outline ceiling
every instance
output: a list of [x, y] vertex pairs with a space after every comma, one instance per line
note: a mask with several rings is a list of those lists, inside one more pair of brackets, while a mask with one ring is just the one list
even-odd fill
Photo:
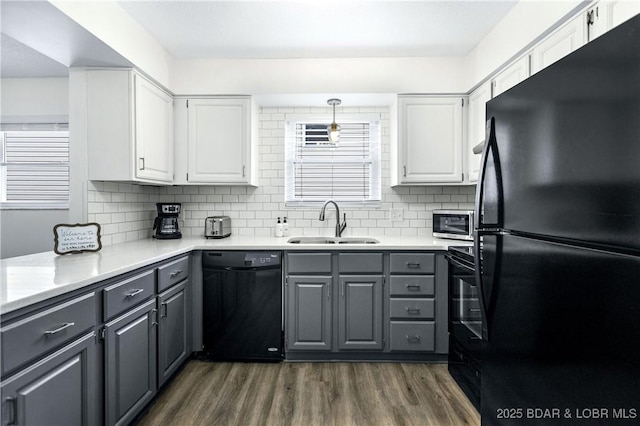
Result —
[[496, 0], [491, 1], [463, 0], [433, 1], [364, 0], [232, 1], [127, 1], [119, 2], [122, 8], [127, 12], [176, 58], [293, 58], [370, 57], [461, 56], [466, 55], [504, 16], [515, 5], [516, 1]]

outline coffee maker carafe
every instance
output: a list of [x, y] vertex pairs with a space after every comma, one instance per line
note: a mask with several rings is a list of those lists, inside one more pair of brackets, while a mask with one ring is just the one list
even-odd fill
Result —
[[178, 239], [182, 237], [182, 235], [179, 229], [178, 218], [181, 207], [181, 203], [156, 203], [158, 217], [155, 218], [153, 229], [155, 230], [153, 237], [159, 239]]

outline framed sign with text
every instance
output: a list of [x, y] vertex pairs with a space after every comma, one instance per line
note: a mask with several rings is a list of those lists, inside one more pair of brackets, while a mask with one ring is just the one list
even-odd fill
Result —
[[70, 253], [77, 253], [99, 251], [102, 247], [100, 236], [101, 226], [97, 223], [87, 223], [85, 224], [59, 224], [53, 227], [54, 239], [54, 252], [60, 255]]

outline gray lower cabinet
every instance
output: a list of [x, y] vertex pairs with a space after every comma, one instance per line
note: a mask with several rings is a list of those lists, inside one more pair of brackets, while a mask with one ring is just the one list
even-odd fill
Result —
[[187, 305], [188, 301], [187, 288], [188, 281], [184, 280], [179, 284], [175, 285], [158, 296], [158, 374], [159, 386], [162, 386], [175, 370], [185, 361], [189, 354], [188, 349], [188, 310]]
[[155, 298], [128, 312], [105, 325], [105, 376], [106, 386], [105, 405], [106, 426], [128, 424], [156, 394], [157, 388], [157, 337], [156, 333], [157, 319], [156, 301]]
[[383, 319], [383, 276], [358, 276], [340, 275], [339, 280], [340, 291], [338, 324], [339, 328], [339, 349], [352, 349], [367, 350], [383, 348], [383, 333], [382, 329]]
[[287, 320], [286, 325], [287, 349], [298, 350], [330, 351], [332, 347], [332, 276], [287, 276], [287, 293]]
[[1, 388], [2, 400], [2, 425], [96, 425], [96, 337], [93, 331], [43, 359], [25, 368], [16, 374], [3, 381]]

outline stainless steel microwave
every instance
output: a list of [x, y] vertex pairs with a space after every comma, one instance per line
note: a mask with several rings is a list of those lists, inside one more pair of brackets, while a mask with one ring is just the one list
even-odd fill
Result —
[[433, 236], [439, 238], [444, 238], [460, 240], [473, 240], [474, 218], [474, 212], [467, 210], [433, 210]]

